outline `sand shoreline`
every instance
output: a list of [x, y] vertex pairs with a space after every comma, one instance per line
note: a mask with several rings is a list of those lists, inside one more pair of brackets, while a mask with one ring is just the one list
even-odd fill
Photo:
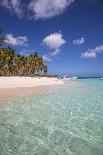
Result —
[[65, 83], [63, 81], [58, 79], [59, 78], [55, 78], [41, 77], [21, 77], [15, 76], [13, 77], [0, 77], [0, 89], [9, 88], [19, 88], [23, 87], [23, 88], [39, 86], [52, 85], [56, 85], [54, 84], [58, 85], [58, 84], [60, 85]]
[[52, 89], [56, 88], [56, 87], [64, 85], [64, 82], [63, 81], [56, 78], [39, 77], [34, 78], [32, 77], [0, 77], [0, 100], [4, 100], [12, 97], [19, 96], [29, 95], [45, 93], [51, 90]]
[[10, 88], [0, 89], [0, 101], [3, 101], [13, 97], [22, 96], [27, 96], [41, 94], [48, 93], [46, 92], [52, 91], [56, 89], [61, 88], [61, 87], [57, 85], [53, 85], [51, 86], [42, 86], [28, 87], [13, 88]]
[[68, 83], [69, 84], [64, 84], [66, 83], [62, 80], [60, 80], [56, 78], [52, 78], [42, 77], [38, 78], [26, 77], [0, 77], [0, 101], [6, 100], [13, 97], [22, 96], [26, 96], [39, 94], [43, 94], [47, 93], [51, 91], [55, 91], [55, 90], [64, 88], [65, 87], [69, 88], [74, 87], [78, 85], [77, 82], [74, 82], [70, 80]]

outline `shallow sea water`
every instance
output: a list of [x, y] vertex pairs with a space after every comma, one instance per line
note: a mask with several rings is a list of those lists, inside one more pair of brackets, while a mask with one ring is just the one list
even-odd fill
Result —
[[66, 88], [45, 94], [36, 95], [32, 96], [24, 97], [18, 97], [11, 99], [0, 104], [0, 155], [103, 155], [103, 80], [95, 79], [85, 79], [81, 80], [76, 80], [82, 83], [82, 85], [72, 88]]

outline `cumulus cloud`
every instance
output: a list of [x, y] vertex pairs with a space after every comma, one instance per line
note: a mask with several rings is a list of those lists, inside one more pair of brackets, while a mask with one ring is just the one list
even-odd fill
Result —
[[23, 13], [21, 2], [21, 0], [0, 0], [0, 6], [4, 7], [10, 11], [15, 13], [18, 17], [22, 17]]
[[61, 48], [66, 42], [63, 38], [61, 33], [55, 33], [51, 34], [44, 38], [42, 42], [43, 42], [43, 44], [47, 46], [50, 50], [52, 50], [52, 52], [51, 52], [47, 55], [44, 55], [44, 59], [48, 61], [51, 61], [52, 57], [54, 57], [60, 53], [61, 52]]
[[54, 33], [49, 35], [43, 39], [43, 43], [49, 47], [51, 49], [58, 49], [64, 44], [65, 44], [66, 41], [62, 38], [62, 34], [60, 33]]
[[82, 38], [79, 38], [75, 40], [73, 40], [73, 44], [76, 45], [80, 45], [84, 43], [85, 42], [85, 38], [84, 37], [80, 37]]
[[74, 1], [75, 0], [32, 0], [29, 4], [29, 10], [31, 10], [33, 16], [32, 17], [36, 19], [47, 19], [53, 17], [57, 15], [60, 15], [66, 8], [66, 7], [71, 5]]
[[5, 38], [6, 38], [5, 41], [5, 43], [17, 46], [28, 46], [27, 42], [28, 40], [26, 36], [15, 37], [11, 34], [7, 34]]
[[96, 58], [97, 56], [97, 54], [99, 54], [103, 52], [103, 45], [99, 45], [101, 46], [98, 46], [94, 49], [89, 49], [86, 51], [82, 53], [81, 52], [81, 57], [86, 58]]

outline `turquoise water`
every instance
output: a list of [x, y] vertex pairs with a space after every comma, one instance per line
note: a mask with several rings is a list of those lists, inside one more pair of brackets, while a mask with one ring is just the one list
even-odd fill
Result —
[[45, 94], [26, 97], [19, 97], [5, 102], [0, 104], [0, 155], [103, 155], [103, 80], [95, 79], [85, 79], [81, 80], [77, 80], [82, 84], [80, 86], [73, 88], [63, 88], [63, 89]]

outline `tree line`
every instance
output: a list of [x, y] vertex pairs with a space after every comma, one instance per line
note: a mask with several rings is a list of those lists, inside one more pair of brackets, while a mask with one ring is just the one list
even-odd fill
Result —
[[48, 68], [45, 63], [41, 56], [36, 52], [33, 52], [35, 53], [27, 56], [25, 56], [21, 54], [16, 53], [15, 49], [14, 49], [10, 47], [3, 47], [5, 46], [4, 43], [4, 38], [2, 36], [2, 31], [0, 28], [0, 76], [32, 76], [36, 74], [38, 72], [43, 72], [46, 76]]

